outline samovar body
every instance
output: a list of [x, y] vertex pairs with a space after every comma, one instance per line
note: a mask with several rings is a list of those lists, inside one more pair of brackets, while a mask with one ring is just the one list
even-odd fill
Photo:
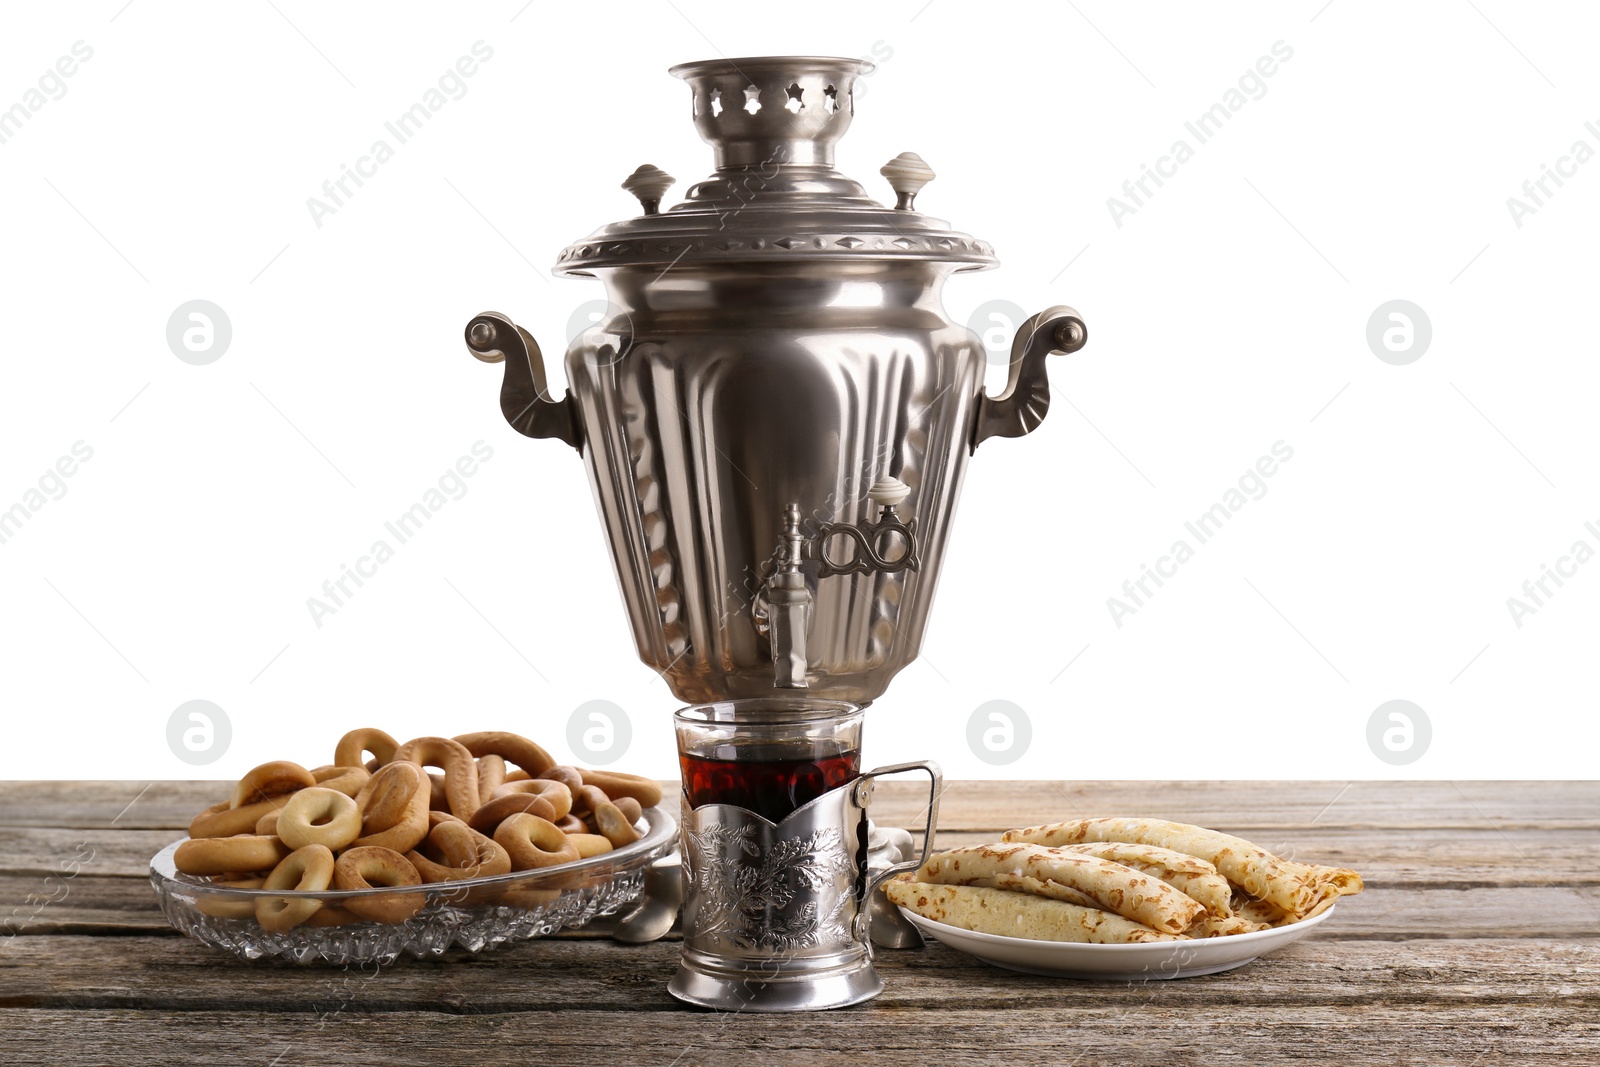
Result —
[[560, 254], [557, 273], [597, 277], [606, 284], [609, 313], [572, 343], [566, 356], [567, 397], [550, 396], [537, 343], [505, 316], [485, 312], [467, 325], [468, 346], [480, 359], [507, 361], [501, 408], [514, 427], [531, 436], [562, 438], [583, 454], [640, 655], [686, 703], [750, 697], [801, 688], [820, 699], [870, 703], [918, 653], [968, 457], [985, 438], [1029, 433], [1049, 407], [1045, 357], [1083, 347], [1086, 328], [1071, 308], [1051, 308], [1022, 324], [1013, 348], [1008, 387], [997, 396], [984, 395], [985, 350], [976, 334], [944, 317], [940, 291], [949, 274], [994, 266], [991, 247], [913, 209], [917, 193], [934, 174], [918, 157], [905, 153], [882, 168], [898, 199], [888, 208], [832, 168], [833, 147], [854, 114], [852, 86], [867, 62], [812, 57], [778, 57], [690, 63], [672, 70], [691, 84], [696, 128], [716, 150], [717, 170], [669, 212], [659, 206], [671, 178], [647, 164], [622, 184], [640, 199], [643, 215], [604, 228]]
[[[873, 517], [868, 491], [887, 475], [911, 490], [900, 511], [918, 530], [918, 569], [842, 573], [818, 582], [815, 563], [806, 563], [813, 600], [806, 650], [809, 685], [820, 698], [870, 702], [917, 653], [969, 451], [968, 435], [985, 365], [982, 346], [970, 331], [944, 320], [937, 295], [945, 270], [922, 262], [843, 274], [831, 263], [754, 270], [738, 267], [676, 271], [668, 293], [631, 277], [612, 281], [615, 327], [599, 327], [573, 344], [566, 363], [572, 403], [586, 434], [585, 458], [642, 660], [662, 674], [679, 698], [689, 702], [770, 694], [775, 686], [767, 585], [781, 544], [785, 504], [797, 503], [809, 534], [823, 523], [859, 524]], [[858, 547], [839, 534], [828, 548], [847, 558]]]

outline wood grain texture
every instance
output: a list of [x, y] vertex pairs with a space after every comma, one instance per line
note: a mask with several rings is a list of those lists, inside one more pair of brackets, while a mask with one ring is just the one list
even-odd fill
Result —
[[[1011, 974], [941, 946], [878, 955], [888, 990], [871, 1004], [822, 1016], [717, 1015], [683, 1008], [664, 991], [681, 949], [676, 935], [647, 946], [612, 943], [606, 923], [486, 953], [349, 970], [242, 961], [179, 936], [162, 919], [146, 877], [149, 856], [180, 835], [193, 813], [226, 793], [219, 782], [0, 783], [0, 1026], [8, 1063], [193, 1063], [196, 1048], [216, 1062], [382, 1064], [519, 1061], [538, 1048], [540, 1061], [582, 1065], [927, 1062], [944, 1065], [1101, 1063], [1538, 1064], [1600, 1065], [1600, 783], [1436, 782], [1195, 783], [1191, 782], [950, 783], [942, 799], [940, 847], [990, 840], [1007, 827], [1094, 814], [1144, 814], [1214, 825], [1301, 860], [1355, 866], [1369, 884], [1310, 938], [1235, 972], [1173, 982], [1082, 983]], [[889, 826], [919, 823], [926, 793], [911, 781], [879, 786], [873, 816]]]
[[[941, 800], [940, 828], [951, 830], [1002, 829], [1021, 824], [1100, 815], [1151, 816], [1264, 835], [1276, 830], [1322, 828], [1600, 829], [1600, 782], [1216, 782], [1174, 781], [948, 782]], [[17, 782], [0, 782], [0, 826], [182, 830], [197, 811], [227, 796], [231, 782]], [[927, 789], [913, 781], [885, 781], [876, 788], [874, 817], [895, 825], [919, 823]], [[663, 783], [671, 797], [678, 784]]]
[[869, 1005], [818, 1016], [576, 1010], [496, 1014], [345, 1011], [331, 1017], [252, 1011], [197, 1012], [95, 1010], [92, 1027], [74, 1010], [0, 1010], [0, 1028], [15, 1063], [109, 1063], [137, 1067], [196, 1062], [195, 1049], [205, 1049], [205, 1062], [233, 1064], [338, 1064], [342, 1067], [436, 1067], [440, 1064], [556, 1063], [568, 1067], [651, 1065], [682, 1067], [750, 1067], [754, 1064], [801, 1064], [825, 1067], [936, 1062], [943, 1067], [1062, 1067], [1073, 1062], [1128, 1067], [1229, 1063], [1253, 1065], [1304, 1064], [1379, 1067], [1428, 1063], [1477, 1067], [1591, 1067], [1600, 1060], [1600, 1025], [1565, 1006], [1436, 1005], [1298, 1006], [1220, 1011], [1212, 1005], [1180, 1009], [1148, 1004], [1085, 1008], [1067, 990], [1048, 1006], [996, 1010], [946, 1003], [926, 1008]]
[[[0, 949], [0, 1007], [104, 1009], [137, 1007], [175, 1011], [261, 1010], [303, 1012], [426, 1010], [463, 1013], [602, 1011], [675, 1012], [682, 1008], [664, 989], [677, 965], [679, 945], [667, 941], [632, 947], [608, 941], [547, 940], [519, 944], [474, 957], [456, 949], [443, 960], [403, 959], [381, 967], [304, 967], [278, 961], [248, 963], [177, 937], [19, 937]], [[1391, 942], [1328, 939], [1320, 932], [1244, 969], [1179, 981], [1077, 983], [1000, 970], [936, 943], [923, 950], [881, 952], [877, 962], [888, 987], [874, 1007], [939, 1007], [957, 990], [962, 1007], [989, 1009], [1150, 1005], [1161, 1007], [1426, 1004], [1566, 1005], [1576, 1014], [1600, 1011], [1600, 943], [1556, 940], [1472, 939], [1414, 940], [1398, 951]]]

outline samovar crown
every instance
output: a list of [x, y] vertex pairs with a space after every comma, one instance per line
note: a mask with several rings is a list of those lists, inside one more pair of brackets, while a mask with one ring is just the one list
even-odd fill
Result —
[[795, 56], [704, 60], [669, 68], [691, 88], [693, 121], [700, 137], [714, 148], [715, 171], [688, 187], [683, 201], [664, 211], [661, 201], [674, 179], [654, 165], [642, 164], [621, 184], [640, 201], [641, 214], [603, 227], [560, 253], [554, 271], [560, 275], [588, 276], [639, 267], [657, 276], [670, 267], [678, 274], [735, 269], [744, 264], [839, 262], [951, 264], [955, 271], [985, 270], [997, 264], [992, 246], [913, 208], [917, 193], [935, 174], [916, 153], [903, 152], [880, 169], [895, 197], [890, 207], [873, 198], [862, 185], [834, 169], [834, 146], [853, 120], [857, 79], [875, 69], [870, 61], [835, 57]]
[[797, 56], [706, 60], [676, 65], [668, 72], [688, 82], [693, 92], [693, 117], [701, 137], [715, 148], [717, 169], [768, 164], [833, 166], [833, 146], [847, 130], [854, 114], [854, 84], [859, 76], [870, 73], [875, 65], [868, 61], [833, 57]]

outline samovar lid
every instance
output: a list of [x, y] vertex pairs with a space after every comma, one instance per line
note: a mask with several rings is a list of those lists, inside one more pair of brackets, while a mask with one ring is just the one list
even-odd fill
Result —
[[958, 264], [961, 271], [988, 269], [997, 263], [991, 246], [913, 209], [917, 193], [935, 174], [918, 156], [905, 152], [881, 168], [898, 198], [895, 207], [885, 207], [833, 167], [833, 148], [853, 120], [855, 81], [875, 68], [866, 60], [803, 56], [705, 60], [673, 66], [669, 72], [689, 83], [693, 96], [692, 112], [697, 131], [715, 150], [716, 172], [690, 188], [684, 202], [660, 212], [660, 199], [675, 179], [651, 165], [640, 166], [622, 185], [640, 199], [644, 214], [603, 228], [561, 252], [554, 269], [556, 274], [585, 276], [610, 268], [829, 260], [874, 261], [920, 260]]

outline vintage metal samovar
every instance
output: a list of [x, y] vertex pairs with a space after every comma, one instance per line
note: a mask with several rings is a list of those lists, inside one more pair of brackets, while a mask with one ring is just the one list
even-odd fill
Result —
[[902, 154], [883, 168], [897, 202], [885, 208], [833, 167], [834, 145], [852, 123], [854, 83], [872, 64], [838, 58], [776, 57], [696, 62], [671, 68], [692, 87], [694, 126], [715, 151], [716, 170], [668, 212], [659, 207], [672, 178], [645, 165], [622, 184], [639, 198], [643, 214], [605, 227], [560, 253], [555, 273], [600, 278], [614, 313], [576, 339], [566, 354], [567, 396], [549, 394], [539, 344], [502, 314], [479, 314], [466, 328], [469, 349], [482, 360], [506, 360], [500, 406], [511, 425], [528, 436], [563, 439], [584, 457], [640, 655], [685, 703], [767, 695], [775, 688], [809, 688], [819, 698], [868, 703], [918, 654], [968, 456], [988, 438], [1027, 434], [1042, 421], [1050, 404], [1045, 358], [1084, 346], [1086, 325], [1072, 308], [1053, 307], [1025, 321], [1015, 337], [1007, 387], [999, 396], [984, 395], [985, 349], [974, 332], [945, 318], [940, 293], [947, 276], [996, 266], [992, 246], [914, 209], [919, 190], [935, 175], [916, 155]]
[[[695, 128], [714, 149], [716, 170], [668, 211], [660, 207], [673, 178], [646, 164], [621, 183], [640, 201], [641, 214], [605, 227], [561, 252], [555, 273], [601, 279], [611, 311], [566, 351], [567, 395], [551, 396], [538, 343], [503, 314], [483, 313], [468, 322], [466, 344], [480, 360], [506, 362], [500, 404], [508, 422], [525, 436], [558, 438], [578, 450], [586, 464], [640, 655], [686, 704], [729, 702], [729, 723], [746, 722], [776, 696], [786, 708], [873, 702], [919, 651], [968, 457], [986, 440], [1032, 432], [1049, 409], [1046, 357], [1083, 348], [1088, 332], [1075, 310], [1054, 306], [1028, 319], [1015, 335], [1005, 391], [985, 395], [986, 350], [977, 335], [945, 317], [940, 294], [947, 276], [996, 266], [991, 246], [915, 209], [918, 194], [935, 174], [917, 155], [904, 153], [881, 168], [896, 199], [887, 208], [833, 167], [834, 146], [852, 122], [855, 84], [870, 62], [826, 57], [770, 57], [688, 63], [670, 70], [690, 85]], [[788, 956], [745, 985], [769, 990], [739, 1002], [730, 978], [777, 945], [772, 906], [739, 912], [762, 929], [685, 930], [690, 947], [725, 937], [750, 951], [687, 956], [673, 992], [696, 1003], [786, 1010], [853, 1003], [880, 989], [858, 924], [837, 922], [836, 943], [784, 941]], [[685, 850], [700, 849], [702, 870], [730, 870], [793, 846], [789, 824], [842, 841], [840, 853], [801, 873], [816, 893], [847, 862], [848, 915], [864, 914], [866, 833], [862, 785], [843, 785], [776, 824], [740, 807], [685, 804]], [[715, 885], [699, 887], [702, 900], [718, 900]]]

